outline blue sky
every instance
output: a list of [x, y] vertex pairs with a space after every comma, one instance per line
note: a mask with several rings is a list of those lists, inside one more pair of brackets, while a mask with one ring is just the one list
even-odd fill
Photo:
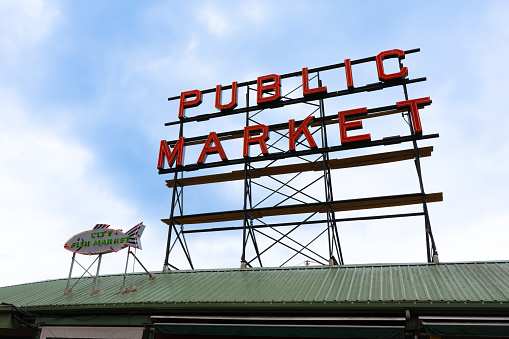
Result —
[[[431, 158], [422, 160], [427, 192], [444, 192], [444, 201], [430, 207], [432, 225], [441, 261], [500, 260], [508, 258], [509, 213], [506, 207], [509, 169], [508, 118], [506, 110], [509, 40], [509, 5], [502, 1], [423, 2], [389, 1], [241, 1], [146, 1], [73, 2], [24, 0], [0, 3], [0, 97], [2, 104], [0, 119], [0, 203], [4, 223], [0, 251], [0, 286], [67, 276], [72, 255], [62, 247], [68, 238], [101, 222], [126, 230], [143, 220], [147, 226], [142, 239], [144, 248], [139, 257], [151, 271], [162, 268], [167, 227], [159, 220], [169, 216], [170, 192], [163, 181], [170, 176], [156, 174], [159, 141], [176, 139], [176, 130], [163, 124], [177, 119], [178, 107], [166, 99], [192, 89], [204, 89], [273, 73], [281, 74], [379, 54], [383, 50], [421, 48], [421, 52], [406, 57], [410, 77], [427, 77], [427, 82], [409, 86], [411, 97], [430, 96], [434, 103], [420, 115], [425, 133], [440, 133], [440, 138], [428, 143], [436, 146]], [[399, 262], [425, 262], [421, 222], [413, 220], [342, 227], [346, 263]], [[235, 234], [222, 237], [200, 237], [190, 240], [198, 267], [238, 267], [240, 256], [240, 238]], [[239, 197], [215, 187], [189, 191], [191, 212], [236, 208]], [[345, 172], [357, 181], [391, 172], [395, 183], [378, 187], [406, 191], [407, 177], [400, 177], [399, 167], [382, 167]], [[103, 273], [118, 273], [124, 269], [125, 253], [105, 256]], [[345, 109], [372, 105], [382, 97], [368, 95], [351, 98]], [[241, 128], [234, 118], [223, 126], [201, 126], [191, 132], [206, 134], [210, 128]], [[345, 108], [340, 101], [333, 110]]]

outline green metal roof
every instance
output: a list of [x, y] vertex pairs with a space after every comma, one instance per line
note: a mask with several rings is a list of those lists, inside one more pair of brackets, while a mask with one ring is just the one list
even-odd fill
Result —
[[[147, 274], [138, 273], [128, 275], [126, 286], [133, 284], [139, 287], [137, 291], [123, 295], [118, 294], [123, 281], [123, 275], [102, 276], [98, 286], [101, 291], [99, 295], [91, 296], [93, 278], [83, 278], [73, 287], [73, 296], [63, 297], [67, 279], [46, 281], [0, 288], [0, 302], [11, 303], [28, 310], [85, 309], [117, 309], [127, 307], [131, 310], [150, 308], [166, 309], [221, 308], [243, 309], [276, 308], [334, 308], [447, 307], [509, 307], [509, 262], [474, 262], [469, 263], [370, 265], [326, 267], [262, 268], [242, 270], [210, 270], [176, 271], [165, 273], [156, 273], [156, 279], [149, 281]], [[71, 285], [78, 280], [73, 279]]]

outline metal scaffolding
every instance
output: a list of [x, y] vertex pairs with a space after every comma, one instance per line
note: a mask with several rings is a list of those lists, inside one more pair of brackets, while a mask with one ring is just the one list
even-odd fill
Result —
[[[356, 221], [423, 216], [424, 220], [427, 258], [428, 262], [438, 262], [438, 254], [432, 233], [427, 204], [442, 200], [442, 193], [425, 194], [420, 159], [431, 155], [432, 147], [418, 147], [418, 141], [439, 137], [437, 133], [426, 135], [415, 132], [410, 107], [400, 107], [393, 105], [370, 108], [363, 114], [354, 116], [349, 120], [361, 120], [400, 113], [410, 127], [410, 135], [329, 146], [327, 131], [327, 126], [338, 123], [338, 113], [327, 115], [323, 102], [327, 99], [357, 93], [376, 91], [397, 86], [402, 86], [405, 100], [409, 100], [407, 85], [423, 81], [427, 78], [406, 79], [400, 78], [391, 81], [374, 83], [358, 87], [350, 86], [345, 90], [322, 93], [318, 96], [292, 98], [291, 94], [303, 85], [281, 95], [281, 100], [269, 106], [250, 105], [250, 92], [254, 91], [255, 80], [237, 84], [238, 88], [245, 88], [245, 107], [189, 117], [182, 117], [177, 121], [166, 123], [166, 127], [179, 124], [179, 138], [184, 136], [183, 130], [186, 123], [206, 121], [211, 119], [245, 113], [245, 127], [262, 124], [258, 119], [262, 113], [272, 109], [297, 104], [312, 108], [306, 118], [313, 117], [310, 121], [304, 119], [294, 122], [296, 127], [309, 122], [310, 134], [320, 140], [316, 147], [296, 139], [296, 150], [288, 151], [282, 148], [281, 144], [290, 140], [288, 123], [279, 123], [268, 125], [270, 132], [276, 135], [276, 140], [266, 143], [267, 147], [271, 152], [242, 158], [203, 163], [198, 163], [159, 169], [160, 174], [173, 174], [173, 180], [165, 181], [172, 192], [170, 217], [162, 220], [169, 226], [164, 269], [178, 269], [170, 260], [170, 254], [179, 247], [192, 270], [194, 267], [185, 235], [208, 232], [242, 231], [242, 252], [240, 256], [241, 268], [263, 266], [262, 258], [277, 245], [283, 247], [290, 253], [280, 266], [284, 266], [297, 256], [303, 257], [306, 261], [324, 265], [344, 265], [344, 260], [337, 223]], [[395, 162], [414, 159], [420, 190], [416, 193], [343, 200], [335, 200], [331, 170]], [[243, 180], [243, 209], [194, 214], [184, 214], [184, 187], [230, 181]], [[336, 213], [409, 205], [422, 205], [422, 211], [338, 218]], [[394, 151], [338, 158], [331, 157], [341, 151], [354, 151], [379, 146], [396, 145], [402, 143], [412, 143], [412, 148]], [[209, 168], [218, 168], [237, 165], [244, 169], [199, 176], [184, 177], [184, 173]], [[322, 88], [321, 72], [345, 67], [345, 62], [308, 70], [313, 75], [308, 81], [314, 81]], [[294, 235], [303, 225], [321, 225], [315, 235], [303, 241]], [[185, 230], [184, 225], [198, 225], [236, 220], [243, 222], [240, 226], [208, 227], [197, 227]], [[243, 129], [216, 134], [221, 142], [245, 137]], [[185, 145], [205, 145], [208, 135], [185, 138]], [[323, 181], [324, 196], [320, 198], [307, 192], [308, 188]], [[327, 235], [327, 253], [317, 250], [313, 245]], [[375, 57], [351, 60], [351, 66], [375, 61]], [[281, 75], [281, 80], [302, 76], [302, 71]], [[284, 221], [265, 220], [273, 217], [285, 217]], [[430, 101], [416, 104], [421, 109], [430, 104]], [[202, 90], [201, 94], [214, 93], [215, 89]], [[177, 140], [166, 142], [171, 147], [175, 147]], [[402, 59], [398, 57], [400, 69], [403, 69]], [[404, 52], [408, 54], [420, 51], [415, 49]], [[178, 100], [180, 95], [167, 100]], [[231, 85], [222, 89], [232, 89]]]

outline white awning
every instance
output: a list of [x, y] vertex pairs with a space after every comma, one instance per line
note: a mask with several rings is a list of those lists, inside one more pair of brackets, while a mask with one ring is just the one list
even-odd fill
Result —
[[141, 339], [143, 334], [144, 327], [73, 327], [51, 326], [44, 326], [42, 329], [40, 339], [63, 338], [112, 339]]

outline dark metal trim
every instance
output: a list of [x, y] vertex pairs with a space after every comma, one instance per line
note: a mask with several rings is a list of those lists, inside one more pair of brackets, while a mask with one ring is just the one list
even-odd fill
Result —
[[[422, 216], [425, 213], [421, 212], [412, 213], [390, 214], [386, 215], [366, 216], [362, 217], [340, 218], [335, 218], [334, 221], [337, 222], [345, 222], [356, 221], [373, 220], [406, 217]], [[297, 222], [275, 223], [271, 224], [255, 225], [251, 226], [252, 229], [275, 227], [292, 226], [297, 223], [301, 225], [322, 224], [328, 221], [324, 219], [322, 220], [315, 220], [303, 222], [301, 221]], [[230, 227], [224, 227], [208, 228], [192, 230], [187, 230], [182, 233], [198, 233], [211, 232], [224, 231], [241, 230], [244, 228], [241, 226], [232, 226]]]
[[406, 321], [405, 317], [295, 317], [283, 316], [285, 317], [277, 316], [266, 317], [250, 316], [151, 316], [151, 319], [195, 319], [200, 320], [204, 319], [209, 320], [256, 320], [284, 321]]

